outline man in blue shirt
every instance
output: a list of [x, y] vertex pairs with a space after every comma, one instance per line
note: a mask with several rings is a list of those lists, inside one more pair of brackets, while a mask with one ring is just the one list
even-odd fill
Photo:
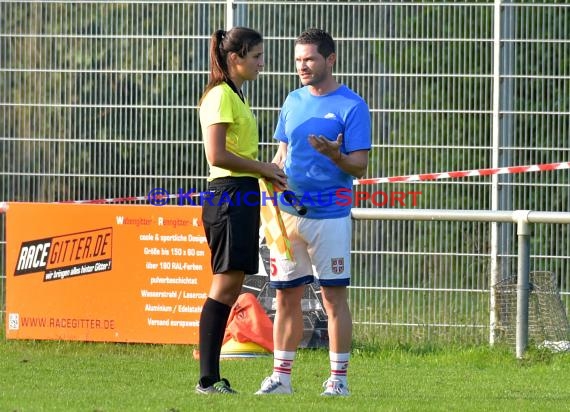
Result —
[[306, 215], [298, 216], [294, 208], [285, 204], [281, 205], [283, 219], [295, 258], [295, 265], [287, 264], [282, 256], [272, 256], [271, 286], [277, 289], [277, 307], [274, 323], [274, 365], [272, 375], [264, 380], [257, 394], [292, 394], [291, 371], [296, 351], [303, 335], [303, 319], [301, 303], [305, 285], [318, 280], [328, 321], [328, 327], [331, 374], [324, 384], [322, 395], [348, 396], [347, 371], [352, 340], [352, 321], [347, 299], [347, 287], [350, 282], [350, 272], [352, 185], [353, 177], [362, 177], [366, 172], [371, 141], [371, 130], [369, 109], [365, 101], [346, 86], [338, 83], [332, 73], [336, 58], [334, 41], [328, 33], [319, 29], [307, 29], [295, 41], [295, 65], [303, 87], [291, 92], [284, 102], [274, 136], [279, 142], [279, 148], [273, 162], [282, 165], [287, 176], [288, 187], [307, 210]]

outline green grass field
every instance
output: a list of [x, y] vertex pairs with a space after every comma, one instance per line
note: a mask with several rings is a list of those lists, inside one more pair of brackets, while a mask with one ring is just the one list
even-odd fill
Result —
[[349, 371], [349, 378], [352, 394], [349, 398], [321, 398], [321, 385], [328, 375], [328, 352], [321, 349], [307, 349], [299, 351], [293, 372], [293, 385], [295, 392], [292, 396], [253, 396], [262, 379], [271, 371], [272, 361], [270, 357], [222, 361], [222, 373], [240, 393], [236, 396], [206, 396], [194, 394], [194, 386], [198, 376], [198, 363], [192, 356], [193, 346], [37, 341], [6, 341], [3, 336], [0, 345], [0, 411], [80, 411], [93, 412], [130, 411], [180, 412], [191, 411], [502, 411], [570, 411], [570, 353], [557, 354], [530, 348], [523, 359], [516, 359], [511, 348], [467, 347], [438, 347], [393, 345], [379, 348], [355, 345]]

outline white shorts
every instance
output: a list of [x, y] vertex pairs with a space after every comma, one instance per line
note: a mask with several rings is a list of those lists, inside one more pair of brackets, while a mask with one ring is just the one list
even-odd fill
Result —
[[293, 265], [284, 257], [270, 251], [271, 270], [270, 277], [270, 286], [278, 289], [289, 288], [311, 283], [317, 279], [321, 286], [349, 286], [350, 279], [351, 220], [351, 216], [331, 219], [309, 219], [282, 212], [283, 221], [291, 244], [295, 261]]

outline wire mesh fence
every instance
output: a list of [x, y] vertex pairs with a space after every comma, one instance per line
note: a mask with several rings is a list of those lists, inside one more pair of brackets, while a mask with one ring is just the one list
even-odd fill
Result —
[[[330, 31], [337, 43], [336, 77], [363, 96], [369, 104], [373, 128], [373, 145], [367, 177], [375, 177], [566, 161], [570, 153], [570, 6], [556, 1], [525, 2], [489, 1], [474, 2], [318, 1], [110, 1], [5, 1], [0, 2], [0, 200], [45, 202], [143, 196], [157, 186], [172, 193], [204, 190], [207, 171], [197, 114], [197, 103], [208, 76], [208, 44], [212, 31], [232, 25], [256, 27], [264, 36], [265, 68], [259, 79], [243, 88], [261, 127], [260, 158], [268, 161], [276, 150], [272, 137], [280, 107], [288, 92], [299, 86], [293, 60], [294, 38], [305, 28], [318, 25]], [[513, 225], [497, 224], [496, 239], [489, 224], [446, 222], [385, 222], [354, 223], [351, 304], [357, 326], [364, 334], [381, 328], [402, 340], [440, 339], [485, 342], [489, 335], [489, 301], [491, 260], [498, 259], [501, 280], [515, 272], [516, 236]], [[380, 207], [412, 207], [435, 209], [474, 209], [566, 211], [570, 209], [569, 171], [369, 186], [370, 191], [419, 192], [416, 204], [389, 203]], [[570, 303], [570, 242], [564, 225], [534, 225], [531, 269], [555, 273], [564, 308]], [[0, 289], [5, 295], [5, 218], [0, 221]], [[379, 207], [367, 201], [359, 207]]]

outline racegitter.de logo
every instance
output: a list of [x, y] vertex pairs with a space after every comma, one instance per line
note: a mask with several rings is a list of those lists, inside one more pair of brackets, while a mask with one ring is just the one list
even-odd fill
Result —
[[111, 270], [112, 264], [112, 244], [113, 232], [111, 227], [110, 227], [52, 237], [26, 241], [21, 244], [15, 269], [14, 276], [43, 272], [45, 281], [61, 280], [66, 278], [93, 274]]

